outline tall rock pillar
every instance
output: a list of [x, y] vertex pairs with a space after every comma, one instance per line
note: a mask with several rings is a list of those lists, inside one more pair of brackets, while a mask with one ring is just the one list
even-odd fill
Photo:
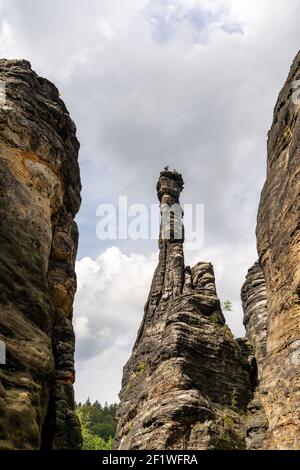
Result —
[[[225, 322], [216, 292], [213, 268], [210, 263], [202, 262], [191, 268], [184, 265], [183, 244], [184, 235], [181, 225], [181, 212], [178, 205], [184, 181], [178, 172], [162, 171], [156, 188], [161, 206], [162, 220], [159, 242], [159, 261], [153, 279], [142, 322], [132, 354], [124, 369], [115, 443], [115, 448], [122, 449], [232, 449], [245, 447], [245, 436], [243, 422], [246, 407], [252, 394], [250, 379], [250, 368], [247, 358], [247, 351], [234, 338]], [[175, 204], [176, 211], [168, 211]]]

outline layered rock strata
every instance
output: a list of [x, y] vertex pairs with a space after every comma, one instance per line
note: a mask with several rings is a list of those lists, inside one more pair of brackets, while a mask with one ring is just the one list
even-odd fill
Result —
[[6, 365], [0, 365], [0, 449], [77, 449], [81, 447], [80, 425], [74, 411], [73, 381], [75, 376], [74, 367], [74, 336], [72, 324], [72, 307], [76, 284], [74, 266], [77, 247], [78, 233], [74, 218], [80, 206], [80, 181], [78, 163], [79, 144], [76, 137], [76, 129], [55, 86], [47, 80], [38, 76], [27, 61], [0, 60], [0, 77], [2, 88], [0, 108], [0, 217], [0, 338], [6, 345]]
[[241, 296], [244, 314], [244, 319], [243, 321], [246, 331], [247, 338], [253, 346], [255, 356], [258, 367], [258, 379], [260, 376], [262, 366], [266, 353], [267, 320], [267, 303], [266, 284], [263, 271], [258, 260], [249, 270], [244, 284], [242, 288]]
[[181, 175], [175, 172], [162, 171], [157, 187], [158, 197], [161, 205], [162, 221], [159, 242], [159, 261], [153, 279], [142, 322], [132, 354], [124, 369], [115, 443], [115, 448], [122, 449], [228, 449], [245, 448], [245, 437], [244, 420], [247, 406], [252, 395], [252, 389], [248, 357], [251, 353], [245, 345], [236, 341], [225, 323], [216, 291], [213, 268], [210, 263], [201, 262], [192, 268], [185, 267], [183, 251], [183, 231], [177, 230], [181, 225], [180, 210], [170, 211], [170, 207], [178, 207], [180, 193], [184, 187]]
[[[300, 101], [299, 97], [300, 69], [300, 53], [298, 53], [291, 68], [287, 81], [280, 93], [274, 112], [273, 124], [268, 137], [268, 150], [267, 177], [261, 194], [256, 231], [260, 270], [258, 266], [250, 274], [243, 291], [245, 311], [245, 324], [248, 336], [254, 347], [257, 360], [260, 381], [257, 388], [267, 420], [267, 430], [259, 448], [268, 449], [300, 449], [300, 411], [299, 407], [300, 389], [300, 271], [300, 134]], [[266, 287], [266, 313], [264, 309], [263, 292]]]
[[267, 449], [300, 449], [300, 411], [299, 407], [300, 391], [300, 302], [299, 298], [300, 290], [300, 157], [300, 107], [299, 92], [295, 92], [300, 79], [300, 52], [295, 59], [286, 82], [280, 93], [275, 109], [272, 127], [269, 133], [268, 148], [267, 178], [262, 193], [259, 207], [257, 227], [257, 247], [266, 282], [268, 311], [267, 322], [266, 356], [261, 374], [261, 395], [269, 425], [264, 445]]
[[254, 377], [255, 394], [247, 408], [246, 431], [246, 441], [247, 449], [253, 450], [257, 450], [262, 447], [268, 425], [261, 398], [259, 383], [266, 354], [267, 316], [267, 306], [266, 285], [263, 271], [258, 261], [249, 269], [244, 286], [243, 284], [241, 295], [244, 313], [244, 324], [246, 331], [246, 338], [253, 348], [253, 368], [257, 372], [251, 376]]

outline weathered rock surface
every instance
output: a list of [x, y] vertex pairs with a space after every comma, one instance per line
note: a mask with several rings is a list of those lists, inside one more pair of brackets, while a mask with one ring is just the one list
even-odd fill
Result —
[[254, 397], [249, 404], [247, 408], [247, 412], [245, 425], [246, 429], [246, 446], [247, 450], [261, 450], [262, 448], [268, 426], [268, 424], [264, 408], [262, 404], [259, 388], [255, 392]]
[[269, 133], [268, 146], [268, 161], [267, 178], [262, 192], [258, 215], [257, 232], [257, 242], [259, 257], [266, 281], [268, 309], [266, 349], [266, 357], [261, 375], [261, 394], [269, 425], [264, 447], [276, 449], [300, 449], [300, 410], [299, 406], [300, 392], [300, 302], [299, 298], [300, 288], [300, 183], [300, 105], [293, 102], [293, 83], [300, 78], [300, 52], [296, 57], [287, 80], [280, 94], [275, 108], [273, 124]]
[[[131, 357], [125, 367], [122, 384], [115, 447], [119, 449], [226, 449], [245, 448], [245, 429], [244, 425], [247, 406], [252, 395], [252, 389], [248, 357], [250, 353], [245, 345], [235, 340], [225, 322], [216, 292], [213, 269], [211, 264], [202, 262], [191, 268], [184, 266], [183, 237], [174, 237], [174, 229], [182, 223], [177, 211], [171, 221], [170, 238], [164, 236], [168, 231], [162, 222], [159, 244], [159, 261], [152, 283], [143, 319]], [[168, 207], [179, 203], [179, 196], [183, 186], [182, 176], [175, 172], [163, 171], [160, 176], [157, 188], [163, 220], [167, 220]]]
[[263, 271], [258, 260], [249, 270], [244, 284], [242, 288], [241, 296], [244, 313], [244, 324], [246, 331], [247, 338], [253, 346], [255, 356], [258, 367], [258, 377], [259, 379], [262, 366], [266, 353], [267, 316], [267, 305], [266, 284]]
[[80, 206], [80, 179], [77, 159], [79, 147], [74, 126], [55, 86], [47, 80], [35, 75], [28, 61], [0, 60], [0, 80], [6, 83], [6, 101], [0, 105], [0, 289], [0, 339], [6, 343], [8, 364], [0, 366], [0, 449], [75, 449], [81, 446], [80, 426], [74, 411], [73, 383], [74, 379], [74, 335], [72, 325], [72, 306], [76, 285], [74, 267], [78, 235], [74, 217]]
[[264, 409], [262, 405], [259, 386], [259, 382], [263, 366], [266, 353], [267, 313], [267, 308], [266, 285], [263, 271], [258, 261], [249, 269], [244, 286], [243, 284], [241, 295], [244, 313], [244, 323], [246, 330], [246, 338], [253, 347], [253, 368], [257, 371], [252, 376], [255, 380], [254, 386], [256, 387], [255, 395], [247, 407], [246, 432], [246, 441], [247, 449], [252, 450], [260, 449], [264, 440], [267, 427], [267, 421]]
[[[268, 148], [267, 178], [261, 196], [257, 225], [257, 243], [261, 273], [257, 265], [249, 274], [242, 295], [244, 301], [246, 334], [254, 346], [257, 359], [260, 381], [256, 392], [260, 397], [262, 406], [266, 416], [268, 425], [266, 433], [259, 448], [272, 449], [300, 449], [300, 443], [300, 307], [300, 129], [300, 114], [299, 93], [296, 82], [300, 80], [300, 53], [298, 53], [291, 68], [288, 78], [279, 96], [275, 109], [272, 127], [269, 133]], [[266, 287], [266, 314], [264, 310], [264, 279]]]

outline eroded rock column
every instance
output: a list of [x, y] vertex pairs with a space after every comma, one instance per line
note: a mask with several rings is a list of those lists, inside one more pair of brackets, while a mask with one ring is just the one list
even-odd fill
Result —
[[[250, 372], [246, 348], [235, 340], [225, 322], [216, 292], [213, 268], [210, 263], [202, 262], [191, 268], [184, 265], [183, 244], [183, 231], [179, 237], [174, 237], [174, 229], [181, 221], [180, 212], [171, 221], [170, 237], [164, 237], [169, 228], [162, 223], [159, 241], [159, 261], [153, 279], [142, 322], [132, 354], [124, 368], [115, 447], [119, 449], [232, 449], [245, 448], [245, 429], [244, 424], [247, 405], [252, 395]], [[179, 197], [183, 187], [182, 176], [176, 172], [162, 171], [157, 187], [163, 220], [168, 206], [179, 204]]]
[[257, 261], [249, 270], [244, 284], [242, 288], [241, 296], [244, 313], [244, 317], [243, 321], [246, 331], [247, 338], [253, 346], [258, 370], [258, 380], [260, 377], [266, 353], [267, 325], [267, 299], [266, 284], [264, 274], [259, 262]]
[[252, 378], [255, 391], [253, 398], [247, 408], [246, 431], [246, 441], [247, 449], [252, 450], [258, 450], [263, 447], [268, 425], [260, 391], [260, 381], [266, 356], [267, 324], [267, 301], [266, 284], [263, 270], [258, 260], [248, 271], [245, 282], [242, 288], [241, 295], [244, 313], [244, 324], [246, 331], [246, 338], [252, 347], [254, 356], [252, 359]]

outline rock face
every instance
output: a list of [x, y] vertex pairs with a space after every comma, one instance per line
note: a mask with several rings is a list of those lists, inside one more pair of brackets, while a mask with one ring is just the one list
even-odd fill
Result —
[[244, 419], [246, 408], [252, 395], [252, 389], [248, 357], [251, 353], [244, 342], [236, 341], [225, 323], [216, 291], [212, 264], [201, 262], [192, 268], [184, 266], [183, 243], [183, 233], [178, 236], [181, 219], [180, 210], [169, 211], [170, 206], [179, 205], [179, 196], [183, 186], [182, 176], [176, 172], [162, 171], [157, 187], [158, 196], [161, 204], [162, 221], [159, 242], [159, 260], [145, 308], [144, 316], [131, 357], [124, 369], [115, 443], [115, 448], [122, 449], [228, 449], [245, 448], [245, 436]]
[[267, 318], [267, 303], [266, 284], [263, 271], [258, 261], [249, 269], [245, 283], [242, 288], [241, 296], [244, 313], [244, 325], [246, 330], [247, 338], [253, 346], [256, 360], [258, 366], [258, 379], [260, 376], [262, 366], [266, 353]]
[[244, 312], [244, 323], [247, 339], [253, 347], [253, 368], [257, 369], [257, 374], [252, 374], [256, 379], [254, 384], [256, 388], [254, 396], [247, 408], [248, 410], [246, 422], [246, 441], [247, 449], [252, 450], [256, 450], [262, 447], [267, 427], [267, 421], [260, 394], [259, 382], [266, 354], [267, 315], [267, 308], [266, 285], [263, 271], [258, 260], [249, 270], [244, 284], [242, 288], [241, 296]]
[[0, 367], [0, 449], [77, 449], [81, 447], [80, 425], [74, 412], [73, 384], [74, 380], [74, 335], [72, 325], [72, 307], [76, 284], [74, 268], [78, 235], [74, 218], [80, 206], [80, 180], [77, 160], [79, 145], [75, 134], [76, 130], [54, 84], [36, 75], [27, 61], [0, 60], [0, 80], [5, 83], [6, 100], [0, 104], [0, 288], [0, 339], [6, 343], [7, 364]]
[[[300, 410], [299, 406], [300, 392], [300, 226], [300, 116], [299, 89], [300, 71], [300, 53], [298, 53], [292, 66], [287, 80], [280, 94], [275, 108], [273, 124], [269, 133], [268, 148], [267, 178], [261, 196], [256, 233], [259, 261], [262, 271], [256, 266], [248, 276], [248, 287], [244, 287], [243, 294], [245, 309], [245, 322], [248, 337], [252, 341], [257, 357], [260, 380], [258, 391], [267, 418], [268, 428], [260, 448], [271, 449], [300, 449]], [[265, 277], [267, 309], [264, 314], [263, 285]], [[252, 293], [246, 291], [252, 287], [258, 282]]]

